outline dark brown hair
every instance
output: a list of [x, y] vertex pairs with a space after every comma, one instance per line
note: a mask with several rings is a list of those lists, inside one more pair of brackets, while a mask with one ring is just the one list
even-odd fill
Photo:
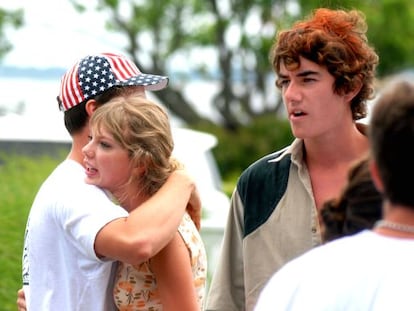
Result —
[[[65, 126], [70, 135], [72, 135], [78, 132], [87, 125], [88, 115], [86, 111], [85, 106], [88, 100], [94, 99], [98, 105], [102, 105], [106, 103], [113, 98], [121, 95], [125, 95], [132, 94], [137, 92], [137, 88], [142, 88], [142, 86], [114, 86], [103, 93], [96, 96], [88, 99], [64, 112], [64, 120]], [[57, 99], [59, 108], [63, 105], [58, 95]]]
[[375, 222], [382, 218], [382, 198], [380, 194], [373, 183], [369, 169], [369, 162], [368, 158], [364, 158], [351, 167], [348, 176], [348, 181], [343, 191], [339, 197], [325, 202], [321, 210], [323, 225], [325, 229], [323, 238], [326, 242], [341, 237], [357, 233], [364, 229], [370, 229], [374, 226]]

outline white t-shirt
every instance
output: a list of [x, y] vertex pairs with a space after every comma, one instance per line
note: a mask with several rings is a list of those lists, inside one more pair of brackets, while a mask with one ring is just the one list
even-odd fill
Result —
[[26, 299], [29, 306], [28, 311], [66, 310], [99, 311], [113, 310], [111, 271], [113, 262], [100, 260], [96, 255], [94, 249], [94, 243], [96, 235], [104, 225], [115, 219], [128, 216], [127, 212], [122, 208], [114, 204], [100, 188], [86, 184], [84, 180], [85, 176], [84, 169], [79, 163], [69, 160], [64, 160], [52, 173], [43, 184], [37, 194], [31, 209], [26, 227], [25, 244], [23, 255], [23, 283], [31, 288]]
[[414, 294], [413, 290], [414, 270], [414, 240], [386, 237], [370, 231], [364, 231], [356, 235], [336, 240], [311, 250], [288, 263], [273, 275], [263, 290], [254, 311], [288, 311], [301, 311], [305, 310], [318, 311], [367, 311], [414, 310]]

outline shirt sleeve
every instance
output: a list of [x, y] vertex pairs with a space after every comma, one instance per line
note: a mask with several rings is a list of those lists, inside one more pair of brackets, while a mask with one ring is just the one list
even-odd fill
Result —
[[242, 202], [236, 189], [232, 196], [228, 218], [224, 234], [222, 248], [219, 260], [212, 279], [206, 305], [206, 311], [224, 310], [229, 311], [235, 311], [244, 310], [245, 306], [243, 256], [242, 250], [243, 248], [243, 222], [244, 208]]
[[66, 204], [55, 209], [56, 216], [62, 224], [64, 230], [67, 234], [68, 238], [73, 240], [73, 244], [87, 257], [96, 259], [100, 259], [96, 255], [94, 248], [95, 240], [98, 233], [106, 224], [116, 219], [129, 216], [127, 212], [120, 206], [114, 203], [106, 194], [103, 190], [95, 186], [83, 183], [74, 188], [75, 193], [71, 192], [72, 196], [62, 201]]

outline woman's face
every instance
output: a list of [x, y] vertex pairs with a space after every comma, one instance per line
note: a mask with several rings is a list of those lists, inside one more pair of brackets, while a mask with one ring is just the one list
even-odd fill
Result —
[[128, 151], [123, 147], [102, 127], [99, 132], [95, 129], [91, 128], [90, 139], [89, 143], [82, 149], [84, 156], [84, 162], [86, 177], [85, 179], [86, 183], [95, 185], [110, 191], [116, 198], [118, 194], [122, 194], [129, 179], [131, 174], [131, 165]]

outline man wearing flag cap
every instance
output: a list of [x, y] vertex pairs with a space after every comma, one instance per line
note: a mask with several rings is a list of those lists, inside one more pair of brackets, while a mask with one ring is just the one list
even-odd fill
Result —
[[[23, 287], [28, 310], [103, 310], [115, 310], [112, 300], [112, 269], [117, 260], [129, 263], [138, 264], [150, 258], [166, 245], [175, 233], [187, 206], [197, 214], [200, 210], [200, 200], [193, 181], [183, 170], [174, 172], [157, 194], [129, 214], [121, 207], [113, 203], [101, 189], [86, 184], [83, 163], [82, 147], [88, 142], [89, 132], [88, 126], [89, 118], [94, 111], [114, 97], [120, 94], [136, 93], [145, 96], [145, 90], [160, 90], [168, 85], [168, 77], [141, 73], [133, 62], [121, 55], [109, 53], [85, 56], [68, 70], [62, 79], [58, 103], [59, 107], [63, 112], [65, 125], [72, 138], [72, 147], [66, 159], [56, 167], [40, 188], [32, 205], [26, 227], [23, 254]], [[26, 307], [22, 294], [18, 300], [18, 306], [22, 311]]]

